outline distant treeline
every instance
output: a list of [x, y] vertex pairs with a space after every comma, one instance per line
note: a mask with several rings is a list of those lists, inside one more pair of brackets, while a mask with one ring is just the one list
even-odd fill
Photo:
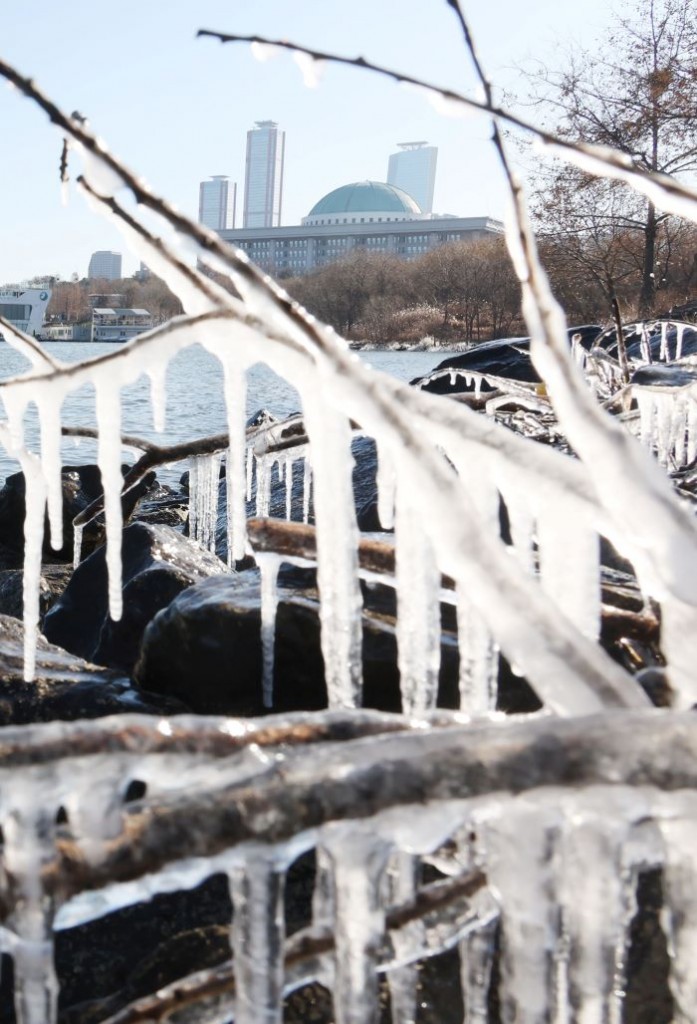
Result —
[[92, 315], [89, 299], [90, 294], [110, 295], [115, 294], [121, 295], [120, 304], [126, 308], [144, 308], [154, 315], [156, 321], [164, 321], [182, 312], [181, 303], [160, 278], [152, 275], [143, 281], [132, 277], [118, 280], [94, 279], [85, 279], [70, 282], [55, 280], [52, 285], [52, 294], [46, 316], [70, 323], [81, 322]]

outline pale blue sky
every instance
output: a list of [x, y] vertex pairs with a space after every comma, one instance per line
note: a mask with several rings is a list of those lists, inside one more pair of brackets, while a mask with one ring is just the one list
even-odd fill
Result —
[[[348, 181], [386, 178], [388, 156], [398, 142], [423, 138], [440, 148], [434, 210], [467, 216], [503, 214], [503, 191], [485, 120], [443, 118], [419, 95], [354, 69], [327, 67], [318, 89], [308, 90], [289, 55], [260, 64], [243, 45], [225, 46], [194, 36], [198, 27], [274, 35], [350, 55], [360, 55], [463, 90], [473, 84], [453, 14], [443, 0], [109, 0], [20, 0], [2, 6], [1, 56], [38, 81], [68, 112], [79, 108], [110, 147], [190, 215], [197, 214], [198, 182], [210, 174], [229, 174], [242, 192], [246, 131], [261, 119], [275, 119], [287, 132], [283, 224], [296, 223], [323, 194]], [[17, 281], [40, 273], [85, 274], [91, 251], [110, 247], [123, 251], [126, 274], [137, 268], [114, 228], [88, 211], [76, 195], [62, 208], [57, 176], [60, 140], [42, 114], [14, 91], [0, 86], [0, 282]], [[515, 64], [530, 58], [553, 61], [560, 41], [591, 45], [611, 17], [607, 0], [568, 4], [560, 0], [478, 0], [468, 11], [485, 63], [493, 75], [511, 89], [516, 87]]]

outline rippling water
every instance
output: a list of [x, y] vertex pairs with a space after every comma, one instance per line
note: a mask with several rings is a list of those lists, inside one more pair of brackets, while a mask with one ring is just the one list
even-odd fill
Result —
[[[168, 444], [217, 433], [226, 430], [226, 417], [222, 389], [222, 373], [219, 361], [200, 346], [190, 346], [170, 362], [167, 375], [167, 413], [165, 431], [159, 435], [153, 429], [148, 380], [144, 377], [122, 391], [123, 431]], [[247, 412], [248, 416], [263, 406], [280, 417], [300, 409], [296, 391], [261, 362], [249, 370]], [[419, 352], [369, 352], [360, 354], [364, 361], [402, 380], [409, 380], [430, 370], [442, 357], [439, 353]], [[93, 388], [85, 386], [68, 396], [63, 408], [63, 425], [91, 427], [95, 425]], [[112, 350], [111, 345], [80, 343], [52, 343], [49, 350], [56, 358], [69, 362], [75, 362]], [[88, 440], [63, 439], [63, 464], [77, 464], [95, 462], [96, 443]], [[26, 361], [6, 343], [0, 341], [0, 380], [29, 369]], [[27, 445], [38, 452], [39, 432], [35, 407], [30, 405], [25, 422]], [[16, 462], [8, 457], [0, 444], [0, 481], [18, 469]], [[180, 467], [157, 471], [160, 478], [172, 483], [182, 473]]]

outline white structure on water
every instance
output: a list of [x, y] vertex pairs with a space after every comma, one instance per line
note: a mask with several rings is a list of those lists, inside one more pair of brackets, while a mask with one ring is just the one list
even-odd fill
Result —
[[93, 253], [89, 263], [88, 272], [88, 278], [93, 279], [97, 279], [116, 280], [122, 278], [122, 257], [121, 253], [112, 251], [98, 251]]
[[204, 225], [216, 231], [236, 228], [236, 202], [237, 186], [235, 182], [230, 183], [228, 176], [222, 175], [214, 175], [208, 180], [201, 182], [199, 188], [199, 222]]
[[423, 214], [413, 197], [395, 186], [380, 182], [364, 181], [341, 186], [324, 196], [296, 226], [265, 228], [258, 226], [220, 232], [223, 239], [242, 249], [263, 270], [281, 277], [302, 274], [338, 260], [357, 248], [366, 252], [384, 252], [408, 259], [417, 257], [445, 243], [471, 241], [500, 234], [504, 228], [500, 222], [488, 217], [458, 217]]
[[432, 213], [438, 149], [423, 141], [398, 143], [400, 152], [389, 155], [387, 182], [403, 190], [413, 197], [423, 213]]
[[243, 228], [270, 228], [280, 226], [281, 219], [285, 140], [285, 132], [279, 131], [277, 123], [269, 120], [255, 122], [255, 128], [247, 132], [247, 140], [243, 224]]
[[[51, 288], [45, 284], [33, 286], [19, 284], [6, 286], [0, 290], [0, 315], [18, 329], [31, 336], [35, 337], [40, 335], [46, 311], [51, 295]], [[0, 326], [0, 339], [2, 339], [2, 331]]]
[[151, 313], [145, 309], [133, 308], [115, 308], [95, 307], [92, 311], [91, 341], [119, 343], [128, 341], [153, 327], [154, 319]]

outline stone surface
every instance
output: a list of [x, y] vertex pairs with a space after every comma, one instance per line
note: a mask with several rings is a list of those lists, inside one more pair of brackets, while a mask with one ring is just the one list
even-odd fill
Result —
[[177, 593], [205, 577], [228, 571], [215, 556], [184, 538], [171, 527], [136, 523], [123, 530], [122, 543], [124, 598], [124, 616], [118, 624], [108, 617], [105, 548], [101, 547], [80, 564], [63, 594], [45, 617], [44, 631], [49, 640], [84, 658], [99, 658], [104, 662], [128, 671], [135, 657], [142, 633], [151, 617]]
[[[43, 565], [39, 581], [40, 595], [40, 614], [42, 618], [48, 610], [62, 594], [72, 575], [72, 567], [65, 564]], [[0, 614], [13, 616], [21, 619], [23, 615], [23, 571], [17, 570], [0, 571]]]
[[97, 717], [130, 712], [158, 714], [172, 714], [186, 710], [179, 702], [138, 692], [128, 679], [89, 663], [49, 643], [42, 635], [38, 640], [36, 677], [31, 683], [23, 680], [24, 661], [23, 652], [24, 632], [23, 625], [16, 618], [0, 615], [0, 726]]

